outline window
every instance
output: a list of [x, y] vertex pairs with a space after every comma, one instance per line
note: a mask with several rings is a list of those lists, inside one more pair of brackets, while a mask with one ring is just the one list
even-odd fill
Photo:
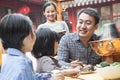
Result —
[[110, 6], [103, 6], [105, 7], [101, 7], [101, 16], [110, 16]]
[[113, 6], [113, 16], [117, 16], [120, 15], [120, 3], [115, 3], [117, 4], [113, 4], [112, 8]]

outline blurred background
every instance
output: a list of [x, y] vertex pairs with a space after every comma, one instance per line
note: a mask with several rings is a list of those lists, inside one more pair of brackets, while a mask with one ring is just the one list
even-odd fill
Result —
[[66, 22], [68, 25], [71, 32], [75, 32], [77, 30], [75, 30], [77, 18], [77, 14], [79, 11], [79, 10], [87, 7], [91, 7], [96, 9], [98, 10], [101, 17], [101, 22], [100, 20], [98, 31], [97, 29], [96, 34], [98, 34], [98, 35], [102, 33], [102, 26], [104, 23], [108, 23], [111, 22], [115, 23], [119, 31], [120, 31], [120, 8], [119, 10], [120, 6], [120, 0], [0, 0], [0, 20], [5, 14], [16, 13], [21, 13], [29, 16], [30, 17], [34, 24], [34, 28], [36, 31], [37, 26], [40, 24], [45, 22], [45, 19], [42, 13], [42, 7], [45, 2], [49, 1], [53, 1], [57, 4], [58, 10], [57, 20], [62, 20], [66, 21]]

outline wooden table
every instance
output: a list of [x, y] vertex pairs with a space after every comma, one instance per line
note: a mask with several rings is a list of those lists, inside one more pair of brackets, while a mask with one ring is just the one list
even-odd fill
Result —
[[94, 73], [86, 74], [82, 74], [77, 78], [65, 77], [65, 80], [104, 80], [100, 75], [95, 72]]

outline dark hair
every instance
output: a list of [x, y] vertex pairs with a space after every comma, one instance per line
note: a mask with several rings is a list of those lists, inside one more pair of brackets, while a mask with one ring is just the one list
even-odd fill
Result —
[[78, 14], [78, 18], [81, 14], [81, 13], [85, 13], [94, 17], [95, 21], [95, 24], [98, 24], [100, 19], [100, 17], [97, 10], [93, 8], [84, 8], [86, 9], [82, 9]]
[[39, 28], [41, 29], [37, 30], [36, 35], [36, 41], [33, 48], [32, 53], [33, 56], [37, 58], [41, 57], [42, 56], [54, 56], [54, 45], [55, 41], [58, 41], [59, 39], [59, 37], [57, 33], [53, 31], [52, 31], [48, 28]]
[[53, 5], [56, 11], [57, 9], [56, 4], [54, 2], [48, 1], [50, 2], [46, 2], [43, 6], [43, 12], [45, 12], [46, 7], [51, 6], [49, 5]]
[[23, 41], [25, 37], [29, 35], [30, 32], [32, 32], [32, 23], [30, 19], [28, 19], [30, 18], [26, 16], [18, 13], [14, 13], [12, 14], [8, 14], [3, 17], [0, 22], [0, 38], [1, 38], [3, 42], [3, 46], [5, 49], [10, 48], [15, 48], [21, 50], [21, 49], [23, 45]]

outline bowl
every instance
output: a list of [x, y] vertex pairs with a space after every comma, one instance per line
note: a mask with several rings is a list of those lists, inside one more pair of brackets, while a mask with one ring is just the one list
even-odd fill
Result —
[[114, 80], [112, 79], [116, 80], [120, 80], [120, 67], [114, 66], [106, 66], [108, 67], [98, 68], [96, 70], [97, 74], [99, 75], [104, 79], [109, 79], [112, 80], [110, 79]]
[[92, 48], [96, 53], [97, 54], [100, 56], [105, 56], [116, 55], [120, 55], [120, 38], [113, 38], [115, 39], [107, 40], [101, 40], [91, 41], [89, 42], [91, 47], [92, 47]]

